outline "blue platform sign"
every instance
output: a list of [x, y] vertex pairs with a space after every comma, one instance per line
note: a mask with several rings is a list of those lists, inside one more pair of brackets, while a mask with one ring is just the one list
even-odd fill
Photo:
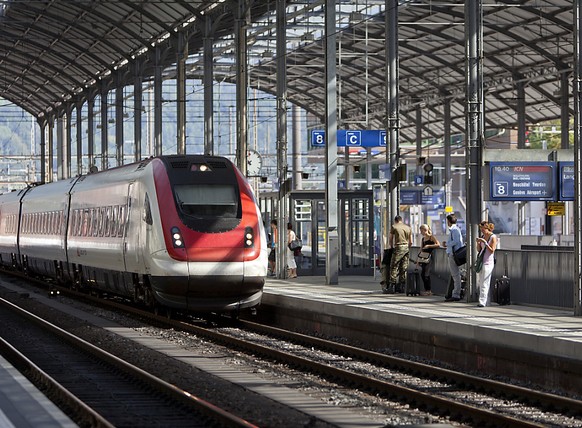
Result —
[[386, 131], [380, 131], [379, 133], [379, 137], [378, 146], [386, 147], [387, 143]]
[[489, 164], [490, 170], [490, 199], [493, 201], [554, 201], [556, 196], [556, 174], [554, 162], [492, 162]]
[[420, 203], [423, 205], [439, 205], [440, 207], [442, 204], [444, 209], [445, 196], [445, 192], [443, 191], [435, 191], [431, 194], [421, 194], [421, 199]]
[[559, 178], [559, 201], [573, 201], [575, 194], [575, 181], [574, 162], [558, 162]]
[[311, 142], [313, 147], [325, 147], [325, 131], [321, 131], [316, 130], [312, 131], [312, 135]]
[[[361, 147], [362, 145], [362, 131], [345, 131], [345, 146], [348, 147]], [[339, 137], [338, 139], [338, 146], [339, 144]]]
[[[373, 147], [386, 146], [386, 131], [382, 130], [337, 130], [337, 147]], [[312, 147], [325, 147], [326, 143], [324, 130], [313, 130], [311, 136], [311, 141]]]
[[400, 203], [404, 205], [425, 205], [438, 206], [444, 209], [445, 193], [443, 190], [433, 190], [430, 194], [424, 191], [425, 189], [418, 187], [402, 187], [400, 190]]
[[415, 189], [401, 189], [400, 192], [400, 203], [404, 205], [416, 205], [420, 203], [420, 199], [421, 193], [419, 190]]

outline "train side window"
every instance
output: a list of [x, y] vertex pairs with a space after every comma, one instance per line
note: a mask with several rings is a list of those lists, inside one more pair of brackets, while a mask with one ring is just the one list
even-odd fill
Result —
[[59, 234], [59, 212], [57, 211], [53, 213], [53, 233], [55, 234]]
[[89, 211], [90, 210], [87, 209], [83, 210], [82, 227], [81, 233], [83, 237], [88, 235], [89, 225]]
[[[70, 235], [75, 236], [77, 236], [78, 228], [78, 210], [74, 209], [76, 210], [73, 210], [71, 216]], [[52, 221], [53, 217], [53, 213], [52, 212], [50, 213], [51, 217], [51, 230], [52, 228], [53, 223]]]
[[115, 237], [117, 233], [117, 229], [118, 213], [119, 206], [113, 206], [112, 209], [112, 216], [110, 226], [110, 233], [111, 237]]
[[104, 227], [105, 211], [105, 207], [100, 207], [99, 209], [98, 207], [99, 215], [99, 226], [98, 235], [99, 237], [103, 237], [104, 235]]
[[99, 209], [97, 208], [92, 208], [91, 210], [92, 224], [92, 236], [94, 236], [94, 237], [98, 235], [99, 223]]
[[119, 209], [119, 222], [118, 226], [117, 235], [118, 237], [122, 237], [124, 236], [125, 224], [126, 220], [125, 217], [126, 211], [126, 207], [124, 206], [120, 206]]
[[110, 230], [111, 224], [110, 226], [111, 218], [110, 220], [111, 215], [111, 211], [112, 207], [108, 206], [109, 207], [105, 207], [104, 216], [104, 236], [109, 238], [110, 234]]
[[143, 219], [148, 225], [152, 225], [153, 223], [152, 215], [151, 210], [149, 196], [147, 192], [145, 196], [144, 207], [144, 219]]

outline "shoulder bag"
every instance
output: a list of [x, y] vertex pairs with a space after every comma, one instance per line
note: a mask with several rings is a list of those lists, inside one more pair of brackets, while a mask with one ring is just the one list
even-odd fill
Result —
[[475, 262], [474, 267], [475, 272], [478, 273], [482, 270], [483, 265], [484, 251], [480, 251]]
[[300, 239], [296, 237], [295, 239], [291, 241], [288, 245], [291, 250], [301, 249], [302, 247], [302, 243]]
[[431, 254], [431, 253], [423, 251], [422, 251], [418, 253], [417, 258], [418, 263], [423, 264], [427, 264], [430, 262]]
[[453, 252], [453, 257], [455, 262], [457, 266], [460, 266], [466, 264], [467, 259], [466, 258], [466, 245], [463, 245], [463, 246], [459, 248]]

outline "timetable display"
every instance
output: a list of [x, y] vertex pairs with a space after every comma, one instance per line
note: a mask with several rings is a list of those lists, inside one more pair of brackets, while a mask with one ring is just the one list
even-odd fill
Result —
[[492, 162], [489, 164], [490, 172], [490, 194], [491, 200], [498, 201], [552, 201], [556, 199], [556, 164], [553, 162]]

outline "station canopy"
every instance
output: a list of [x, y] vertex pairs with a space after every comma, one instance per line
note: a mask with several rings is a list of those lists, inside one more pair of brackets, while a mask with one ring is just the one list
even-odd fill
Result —
[[[162, 46], [164, 75], [170, 77], [175, 60], [176, 34], [185, 30], [188, 35], [188, 77], [201, 78], [203, 71], [203, 46], [206, 19], [213, 24], [215, 81], [236, 82], [234, 39], [236, 2], [165, 0], [62, 0], [42, 1], [9, 0], [0, 2], [0, 96], [14, 103], [41, 120], [57, 113], [65, 106], [93, 96], [102, 90], [103, 82], [112, 82], [121, 74], [129, 85], [135, 75], [135, 64], [142, 64], [139, 72], [146, 76], [153, 76], [154, 47]], [[561, 104], [569, 108], [569, 116], [573, 117], [573, 2], [564, 0], [483, 1], [483, 72], [485, 128], [517, 128], [518, 85], [524, 88], [526, 124], [534, 124], [561, 119]], [[411, 141], [416, 139], [418, 122], [423, 138], [443, 138], [444, 102], [451, 101], [452, 134], [465, 134], [466, 63], [464, 1], [400, 1], [398, 8], [399, 93], [401, 138]], [[337, 70], [339, 127], [349, 129], [384, 129], [386, 121], [386, 62], [385, 1], [353, 0], [336, 3], [338, 58]], [[324, 1], [287, 2], [287, 99], [325, 121]], [[266, 92], [276, 93], [276, 1], [257, 0], [250, 3], [248, 33], [250, 85]]]

